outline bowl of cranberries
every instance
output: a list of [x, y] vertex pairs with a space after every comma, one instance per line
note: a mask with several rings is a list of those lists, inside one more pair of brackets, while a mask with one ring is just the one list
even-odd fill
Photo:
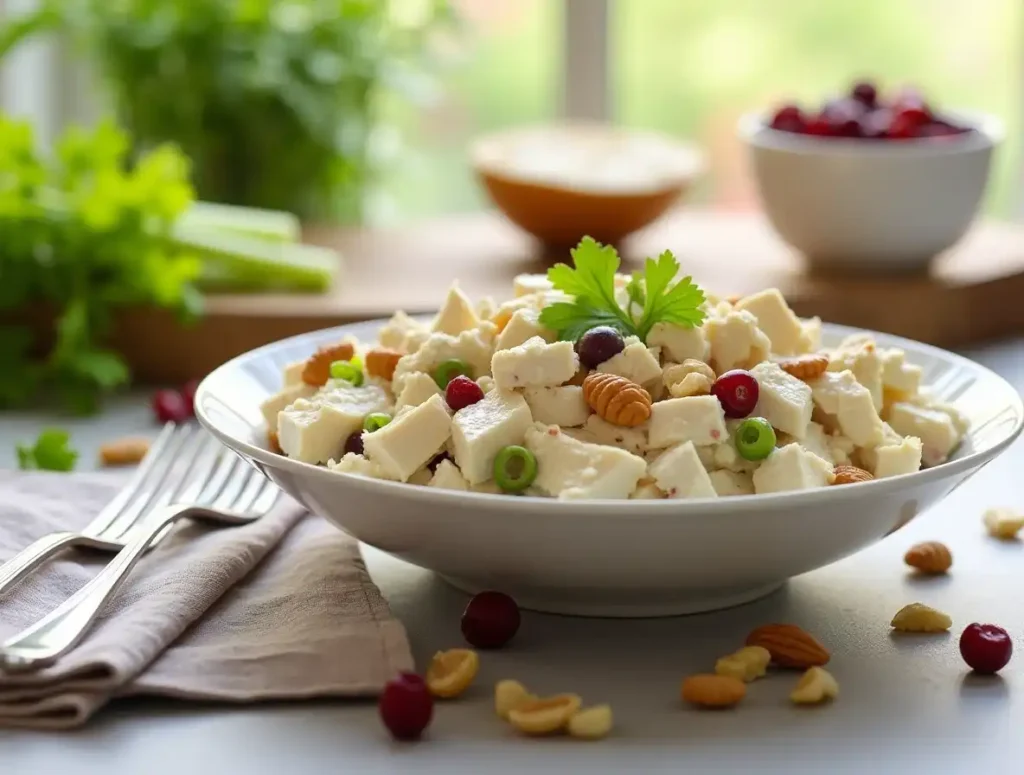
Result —
[[922, 271], [936, 255], [958, 242], [975, 219], [986, 189], [993, 151], [1003, 134], [1000, 122], [994, 117], [943, 109], [912, 87], [886, 93], [871, 82], [859, 81], [844, 94], [815, 107], [784, 103], [765, 113], [744, 117], [740, 130], [750, 149], [753, 171], [766, 216], [778, 233], [816, 268], [883, 272]]

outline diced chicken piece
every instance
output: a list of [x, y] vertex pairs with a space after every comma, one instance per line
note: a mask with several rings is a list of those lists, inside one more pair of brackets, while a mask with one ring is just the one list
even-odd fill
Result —
[[498, 452], [506, 446], [522, 444], [527, 430], [534, 423], [529, 407], [523, 396], [517, 393], [495, 389], [485, 395], [482, 400], [455, 413], [453, 420], [452, 437], [455, 461], [467, 481], [473, 485], [484, 482], [493, 477], [494, 460]]
[[862, 450], [861, 455], [861, 460], [870, 472], [878, 479], [909, 473], [917, 472], [921, 467], [923, 452], [922, 440], [914, 436], [902, 437], [896, 435], [896, 441], [887, 438], [883, 444], [870, 450]]
[[476, 328], [480, 322], [471, 302], [466, 295], [462, 292], [457, 283], [453, 283], [441, 308], [433, 322], [431, 330], [436, 333], [438, 332], [456, 336], [464, 332]]
[[904, 400], [917, 394], [920, 389], [922, 378], [922, 370], [920, 366], [906, 363], [904, 351], [897, 348], [892, 348], [879, 351], [882, 363], [882, 381], [884, 389], [900, 396], [900, 400]]
[[318, 391], [317, 387], [300, 382], [289, 385], [263, 402], [260, 407], [268, 429], [272, 431], [277, 431], [279, 413], [298, 399], [311, 397]]
[[392, 407], [384, 391], [375, 386], [354, 387], [347, 383], [332, 387], [331, 383], [309, 399], [299, 398], [279, 413], [277, 429], [280, 447], [286, 455], [302, 462], [320, 464], [340, 456], [348, 436], [361, 429], [364, 418], [370, 413], [387, 411]]
[[478, 319], [482, 321], [492, 319], [497, 311], [498, 307], [492, 296], [483, 296], [477, 303], [475, 307], [475, 312]]
[[662, 322], [654, 323], [647, 337], [647, 344], [652, 347], [660, 347], [663, 356], [669, 360], [681, 363], [689, 358], [705, 362], [709, 359], [709, 346], [702, 327], [688, 327]]
[[469, 491], [469, 484], [457, 466], [449, 460], [444, 459], [437, 466], [432, 477], [428, 482], [428, 486], [437, 488], [454, 490]]
[[485, 394], [495, 389], [494, 379], [488, 375], [485, 375], [476, 380], [478, 385]]
[[571, 385], [564, 386], [525, 388], [524, 397], [530, 408], [532, 416], [535, 421], [550, 425], [558, 425], [564, 428], [582, 426], [591, 414], [591, 410], [584, 398], [582, 387]]
[[804, 349], [804, 353], [816, 352], [822, 348], [822, 323], [820, 317], [813, 317], [801, 321], [801, 325], [803, 330]]
[[752, 415], [763, 417], [775, 428], [791, 435], [797, 439], [804, 439], [813, 412], [812, 390], [806, 383], [787, 373], [776, 363], [762, 362], [749, 371], [757, 381], [759, 390], [758, 402]]
[[526, 432], [525, 445], [537, 458], [538, 474], [533, 486], [545, 493], [563, 500], [588, 499], [627, 499], [635, 490], [640, 479], [645, 475], [647, 466], [643, 459], [617, 448], [580, 442], [563, 433], [555, 426], [547, 426], [537, 423]]
[[530, 307], [517, 310], [513, 313], [507, 324], [496, 339], [496, 350], [503, 350], [518, 346], [535, 337], [539, 337], [548, 342], [553, 342], [556, 338], [555, 333], [541, 326], [539, 321], [540, 311]]
[[407, 375], [401, 392], [398, 396], [396, 406], [396, 413], [402, 412], [406, 408], [418, 406], [436, 395], [443, 395], [432, 376], [422, 372], [414, 372]]
[[634, 491], [630, 496], [630, 499], [637, 500], [658, 500], [663, 499], [667, 496], [658, 486], [651, 481], [641, 480]]
[[541, 292], [552, 291], [554, 287], [545, 274], [520, 274], [515, 277], [513, 281], [513, 289], [515, 298], [521, 297]]
[[861, 342], [856, 344], [840, 348], [831, 354], [828, 370], [834, 372], [851, 371], [858, 382], [869, 390], [876, 411], [880, 412], [883, 405], [883, 363], [873, 342]]
[[397, 396], [401, 395], [405, 381], [410, 373], [424, 372], [431, 375], [442, 362], [452, 359], [458, 359], [467, 363], [472, 370], [474, 376], [488, 374], [497, 330], [495, 325], [489, 322], [483, 322], [475, 329], [463, 332], [457, 336], [441, 333], [431, 333], [415, 352], [402, 357], [397, 363], [393, 378], [393, 388]]
[[778, 289], [770, 288], [743, 298], [735, 306], [736, 311], [748, 311], [756, 317], [758, 327], [769, 339], [771, 352], [783, 355], [792, 355], [807, 351], [807, 340], [804, 336], [804, 330], [800, 320], [792, 311]]
[[827, 486], [833, 481], [834, 477], [832, 464], [796, 444], [792, 444], [774, 450], [754, 473], [752, 478], [755, 492], [759, 494], [817, 488]]
[[379, 464], [361, 455], [353, 453], [346, 453], [339, 461], [329, 460], [326, 467], [334, 472], [347, 473], [368, 478], [391, 480], [395, 479]]
[[378, 341], [381, 346], [401, 352], [414, 352], [408, 347], [410, 335], [421, 341], [429, 333], [429, 328], [422, 323], [412, 318], [402, 311], [398, 311], [391, 318], [385, 326], [381, 328], [378, 334]]
[[436, 395], [419, 405], [408, 409], [379, 430], [363, 434], [364, 453], [369, 459], [380, 464], [389, 475], [402, 481], [408, 481], [413, 474], [431, 460], [442, 448], [451, 435], [452, 423], [448, 408], [441, 396]]
[[616, 447], [638, 455], [645, 451], [648, 446], [648, 438], [649, 424], [645, 423], [639, 426], [633, 427], [618, 426], [608, 422], [596, 414], [592, 414], [586, 419], [585, 430], [590, 434], [592, 442]]
[[285, 367], [283, 374], [283, 387], [287, 387], [298, 384], [302, 382], [302, 374], [304, 370], [306, 361], [300, 360], [288, 363]]
[[754, 494], [752, 474], [732, 471], [723, 469], [712, 471], [708, 475], [712, 485], [719, 496], [724, 497]]
[[651, 448], [663, 448], [690, 441], [696, 446], [701, 446], [717, 444], [727, 438], [727, 433], [722, 406], [716, 397], [709, 395], [670, 399], [653, 404], [649, 424], [648, 443]]
[[697, 453], [695, 446], [690, 440], [669, 449], [650, 465], [648, 471], [649, 476], [654, 478], [656, 484], [671, 499], [717, 497], [717, 493]]
[[625, 348], [619, 353], [597, 366], [596, 371], [605, 373], [609, 373], [624, 377], [638, 384], [643, 385], [660, 380], [662, 371], [658, 357], [636, 337], [627, 337]]
[[925, 464], [931, 466], [945, 462], [962, 438], [949, 414], [940, 410], [927, 408], [906, 402], [894, 404], [889, 414], [888, 422], [897, 433], [903, 436], [920, 438], [922, 445], [922, 459]]
[[710, 364], [717, 375], [735, 368], [750, 368], [769, 357], [771, 342], [757, 324], [757, 319], [752, 313], [744, 311], [734, 311], [723, 316], [708, 319], [705, 324], [705, 332], [710, 345]]
[[882, 422], [875, 408], [869, 390], [858, 382], [850, 370], [838, 372], [826, 372], [820, 377], [810, 382], [814, 402], [823, 412], [835, 418], [837, 424], [843, 435], [849, 438], [857, 447], [874, 447], [882, 441], [883, 435]]
[[[808, 432], [804, 439], [798, 442], [810, 451], [835, 465], [846, 464], [850, 462], [850, 457], [855, 448], [853, 442], [841, 435], [830, 434], [819, 423], [811, 422], [808, 427]], [[780, 438], [779, 446], [783, 446]]]
[[558, 386], [570, 380], [575, 374], [579, 365], [579, 360], [571, 342], [561, 341], [549, 344], [539, 337], [534, 337], [523, 344], [510, 349], [495, 352], [491, 361], [491, 373], [497, 387], [504, 390], [529, 387]]

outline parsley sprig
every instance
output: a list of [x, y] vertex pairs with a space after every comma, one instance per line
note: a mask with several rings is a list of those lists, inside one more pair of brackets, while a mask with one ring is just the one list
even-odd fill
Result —
[[571, 252], [574, 267], [559, 263], [549, 269], [547, 275], [554, 288], [573, 297], [571, 301], [557, 302], [542, 309], [540, 323], [558, 334], [559, 338], [573, 341], [595, 326], [605, 325], [613, 327], [625, 335], [634, 335], [645, 341], [655, 323], [663, 322], [689, 328], [702, 324], [705, 316], [701, 306], [705, 299], [703, 291], [687, 276], [673, 283], [681, 267], [671, 251], [666, 250], [656, 259], [646, 258], [643, 272], [635, 271], [626, 287], [628, 302], [625, 310], [616, 299], [615, 276], [620, 264], [620, 259], [614, 247], [602, 245], [590, 237], [584, 237]]
[[19, 468], [23, 470], [46, 470], [67, 472], [73, 469], [79, 455], [69, 444], [69, 435], [66, 431], [55, 428], [49, 428], [42, 431], [32, 446], [20, 443], [16, 445]]

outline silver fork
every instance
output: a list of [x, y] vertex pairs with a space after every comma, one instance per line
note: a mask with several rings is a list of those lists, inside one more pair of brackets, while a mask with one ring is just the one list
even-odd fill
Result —
[[121, 586], [143, 554], [177, 521], [186, 517], [223, 525], [247, 524], [265, 515], [272, 507], [280, 494], [278, 487], [236, 455], [225, 450], [219, 463], [196, 471], [190, 485], [182, 492], [190, 498], [175, 497], [173, 501], [151, 512], [118, 554], [98, 575], [62, 604], [47, 615], [0, 646], [0, 670], [11, 672], [32, 671], [52, 664], [81, 641], [106, 604]]
[[81, 532], [65, 531], [54, 533], [40, 538], [0, 566], [0, 595], [12, 588], [34, 570], [62, 550], [72, 547], [82, 547], [111, 552], [119, 551], [128, 539], [131, 531], [149, 510], [167, 503], [173, 492], [166, 487], [173, 471], [185, 461], [202, 460], [216, 454], [220, 445], [196, 425], [177, 426], [168, 422], [153, 443], [147, 455], [126, 485], [114, 498]]

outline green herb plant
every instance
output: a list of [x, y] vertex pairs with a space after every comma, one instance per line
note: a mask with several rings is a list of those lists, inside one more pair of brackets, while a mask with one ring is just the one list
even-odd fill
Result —
[[615, 281], [620, 259], [614, 247], [602, 245], [590, 237], [584, 237], [571, 252], [574, 267], [559, 263], [549, 269], [547, 275], [554, 288], [573, 297], [571, 301], [557, 302], [544, 308], [540, 316], [541, 325], [557, 332], [560, 339], [575, 341], [594, 326], [611, 326], [626, 336], [633, 335], [645, 341], [655, 323], [664, 322], [688, 328], [700, 325], [706, 316], [702, 308], [705, 298], [703, 291], [687, 276], [675, 281], [681, 267], [671, 251], [665, 251], [656, 259], [646, 258], [642, 272], [634, 272], [626, 286], [628, 302], [625, 308], [617, 301]]
[[[65, 407], [82, 413], [94, 410], [102, 393], [126, 382], [129, 372], [120, 357], [102, 344], [111, 327], [113, 310], [123, 306], [143, 304], [168, 308], [187, 316], [197, 312], [201, 299], [192, 285], [201, 268], [196, 254], [168, 240], [175, 222], [194, 200], [187, 159], [172, 145], [156, 147], [128, 165], [128, 136], [108, 122], [89, 130], [70, 128], [58, 142], [53, 154], [44, 158], [36, 149], [30, 125], [0, 115], [0, 407], [22, 405], [45, 393], [54, 393]], [[55, 320], [52, 331], [40, 330], [43, 321]]]
[[173, 140], [193, 162], [195, 186], [201, 200], [292, 212], [305, 219], [358, 220], [375, 167], [371, 139], [380, 122], [379, 102], [395, 94], [410, 96], [424, 93], [429, 34], [453, 19], [447, 0], [41, 0], [36, 11], [0, 27], [0, 54], [39, 32], [57, 30], [77, 40], [109, 88], [119, 120], [142, 149]]
[[33, 445], [17, 444], [16, 451], [20, 470], [43, 470], [67, 472], [73, 470], [79, 456], [78, 452], [71, 447], [69, 434], [63, 430], [55, 428], [49, 428], [42, 431]]

